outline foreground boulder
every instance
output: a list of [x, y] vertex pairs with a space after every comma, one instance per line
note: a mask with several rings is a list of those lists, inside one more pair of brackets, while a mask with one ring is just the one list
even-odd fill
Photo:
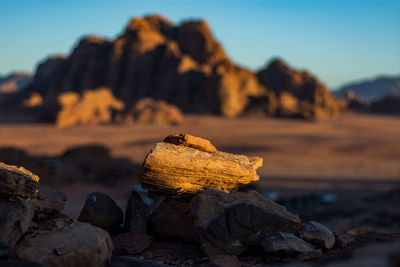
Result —
[[280, 232], [298, 233], [305, 228], [298, 216], [289, 212], [282, 206], [264, 197], [255, 191], [249, 191], [248, 193], [236, 192], [226, 193], [214, 190], [207, 190], [200, 193], [193, 198], [191, 202], [191, 211], [195, 219], [195, 223], [200, 237], [200, 246], [207, 255], [216, 255], [221, 254], [238, 255], [245, 251], [251, 245], [260, 245], [261, 240], [274, 235]]
[[[240, 185], [259, 180], [256, 170], [262, 165], [262, 159], [257, 157], [252, 158], [242, 155], [236, 155], [218, 151], [214, 152], [213, 146], [206, 140], [201, 141], [201, 138], [196, 138], [189, 135], [178, 136], [174, 137], [168, 137], [162, 142], [156, 144], [147, 155], [143, 164], [143, 174], [141, 177], [141, 183], [144, 188], [149, 190], [149, 193], [154, 194], [178, 196], [188, 196], [193, 195], [209, 187], [220, 190], [228, 191], [236, 188]], [[178, 140], [186, 140], [181, 142]]]
[[[106, 266], [111, 259], [112, 243], [108, 233], [89, 224], [75, 222], [66, 215], [61, 214], [67, 198], [64, 193], [53, 190], [38, 183], [39, 177], [21, 167], [11, 166], [0, 162], [0, 258], [22, 261], [21, 265], [9, 265], [13, 266], [25, 266], [23, 262], [37, 262], [41, 264], [53, 266]], [[14, 264], [12, 260], [5, 264]]]
[[128, 202], [125, 214], [124, 227], [125, 232], [147, 233], [147, 227], [148, 221], [150, 214], [150, 210], [148, 206], [144, 203], [140, 195], [136, 191], [132, 190]]
[[8, 256], [10, 259], [36, 261], [48, 264], [52, 266], [106, 266], [111, 258], [112, 242], [108, 234], [99, 228], [83, 223], [77, 222], [70, 225], [58, 229], [44, 230], [37, 231], [25, 236]]
[[99, 192], [95, 192], [88, 195], [86, 198], [85, 204], [78, 218], [78, 221], [90, 223], [90, 224], [101, 228], [110, 233], [115, 233], [119, 232], [121, 225], [123, 221], [123, 212], [114, 201], [108, 195]]

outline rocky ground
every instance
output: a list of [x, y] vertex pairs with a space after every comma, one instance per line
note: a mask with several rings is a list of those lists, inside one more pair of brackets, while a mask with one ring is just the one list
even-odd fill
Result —
[[61, 213], [67, 200], [65, 194], [41, 185], [38, 176], [24, 169], [0, 163], [0, 198], [2, 207], [0, 219], [1, 265], [14, 266], [22, 261], [37, 262], [37, 266], [75, 266], [79, 265], [98, 266], [249, 266], [281, 265], [300, 266], [361, 266], [366, 262], [372, 266], [399, 266], [400, 220], [400, 190], [350, 202], [337, 201], [332, 195], [312, 195], [279, 199], [278, 203], [272, 200], [271, 192], [265, 192], [252, 182], [260, 179], [256, 171], [263, 165], [262, 159], [218, 151], [208, 140], [182, 134], [169, 136], [154, 146], [145, 157], [139, 179], [141, 186], [135, 186], [127, 199], [125, 213], [111, 197], [104, 193], [96, 192], [88, 194], [76, 221]]

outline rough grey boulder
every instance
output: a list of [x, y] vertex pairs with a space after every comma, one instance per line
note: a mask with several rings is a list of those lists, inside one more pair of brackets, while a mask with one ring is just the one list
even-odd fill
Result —
[[322, 254], [321, 250], [317, 250], [309, 243], [303, 240], [291, 233], [278, 233], [278, 234], [264, 239], [261, 243], [266, 253], [271, 254], [275, 254], [279, 256], [295, 256], [301, 260], [308, 260], [320, 257]]
[[305, 228], [298, 216], [289, 212], [282, 206], [264, 197], [255, 191], [250, 191], [246, 193], [238, 192], [225, 193], [213, 190], [207, 190], [200, 193], [193, 198], [191, 202], [191, 211], [194, 216], [200, 239], [200, 246], [208, 256], [221, 254], [238, 255], [245, 251], [249, 245], [260, 245], [260, 241], [279, 232], [298, 233]]
[[147, 233], [148, 220], [150, 215], [150, 210], [148, 206], [144, 203], [140, 195], [136, 192], [132, 190], [131, 194], [129, 198], [125, 214], [124, 229], [127, 232]]
[[84, 206], [78, 218], [78, 221], [90, 223], [90, 224], [101, 228], [105, 230], [110, 233], [114, 233], [119, 232], [121, 223], [123, 222], [123, 212], [113, 200], [106, 194], [98, 192], [95, 192], [88, 195], [85, 202]]
[[107, 233], [101, 229], [85, 223], [76, 222], [65, 227], [56, 229], [38, 230], [31, 232], [24, 236], [7, 256], [9, 259], [33, 261], [48, 264], [51, 266], [73, 267], [78, 266], [90, 267], [105, 266], [110, 262], [113, 248], [111, 239]]
[[25, 200], [18, 198], [11, 201], [5, 198], [0, 198], [0, 257], [8, 253], [14, 246], [21, 237], [27, 231], [31, 224], [34, 214], [34, 210], [31, 204], [31, 200]]
[[305, 230], [301, 235], [301, 237], [305, 240], [315, 244], [322, 248], [327, 249], [331, 249], [335, 244], [335, 237], [330, 229], [329, 229], [325, 226], [319, 223], [314, 221], [311, 221], [306, 225]]

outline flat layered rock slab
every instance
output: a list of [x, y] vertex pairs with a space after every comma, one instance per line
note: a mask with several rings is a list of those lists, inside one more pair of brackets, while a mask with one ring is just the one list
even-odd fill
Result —
[[205, 152], [194, 148], [164, 142], [160, 142], [155, 145], [146, 157], [143, 166], [143, 174], [141, 178], [141, 183], [144, 188], [149, 190], [149, 193], [157, 195], [190, 196], [202, 191], [207, 188], [212, 188], [224, 191], [232, 190], [242, 184], [246, 184], [260, 180], [255, 170], [261, 166], [262, 158], [253, 159], [243, 155], [235, 155], [218, 151], [214, 153]]

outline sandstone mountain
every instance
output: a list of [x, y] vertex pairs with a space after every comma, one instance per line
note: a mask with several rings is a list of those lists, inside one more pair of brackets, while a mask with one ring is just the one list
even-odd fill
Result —
[[[228, 58], [219, 42], [215, 40], [207, 23], [203, 20], [193, 21], [185, 21], [177, 25], [158, 15], [153, 15], [140, 18], [133, 18], [128, 24], [122, 34], [113, 41], [94, 36], [89, 36], [82, 39], [68, 57], [51, 57], [38, 66], [34, 83], [29, 89], [42, 95], [44, 103], [54, 103], [61, 92], [72, 91], [82, 92], [88, 88], [109, 87], [115, 97], [123, 101], [128, 108], [144, 97], [162, 100], [175, 105], [184, 112], [221, 114], [228, 117], [233, 117], [243, 114], [253, 106], [260, 106], [267, 115], [275, 115], [279, 105], [281, 88], [286, 88], [293, 97], [296, 107], [292, 112], [293, 104], [289, 104], [289, 116], [306, 108], [312, 109], [316, 106], [322, 109], [333, 109], [334, 101], [325, 87], [309, 74], [295, 72], [276, 63], [271, 64], [266, 70], [256, 74], [235, 64]], [[279, 114], [285, 116], [288, 111]]]
[[259, 79], [262, 84], [277, 94], [278, 100], [278, 115], [285, 116], [292, 114], [306, 117], [333, 116], [339, 111], [339, 105], [329, 92], [328, 88], [309, 73], [305, 71], [295, 71], [285, 64], [282, 60], [276, 59], [271, 62], [268, 66], [257, 74]]

